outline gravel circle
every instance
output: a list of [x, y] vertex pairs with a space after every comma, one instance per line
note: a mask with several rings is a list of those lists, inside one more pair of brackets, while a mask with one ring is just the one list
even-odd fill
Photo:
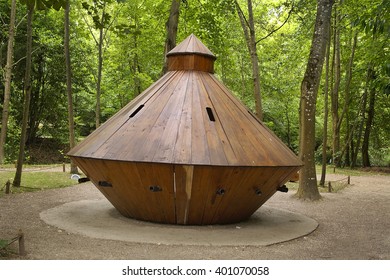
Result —
[[[379, 260], [390, 260], [390, 176], [368, 174], [363, 176], [351, 176], [351, 184], [341, 191], [336, 193], [322, 193], [322, 200], [314, 202], [299, 200], [294, 197], [293, 193], [277, 193], [271, 199], [267, 201], [266, 205], [302, 214], [314, 219], [319, 223], [319, 227], [310, 235], [282, 243], [268, 246], [211, 246], [147, 244], [92, 238], [77, 234], [72, 234], [44, 223], [40, 218], [41, 212], [68, 202], [89, 199], [99, 199], [103, 196], [92, 184], [86, 183], [66, 188], [19, 194], [6, 195], [0, 198], [0, 239], [12, 239], [21, 228], [25, 235], [25, 244], [27, 255], [23, 257], [12, 255], [5, 258], [49, 260], [56, 259], [66, 260], [129, 259], [187, 259], [297, 259], [301, 260], [312, 259], [318, 260], [325, 259], [342, 260], [346, 259]], [[335, 181], [346, 177], [345, 175], [329, 174], [327, 180]], [[12, 244], [9, 249], [16, 250], [18, 244]]]

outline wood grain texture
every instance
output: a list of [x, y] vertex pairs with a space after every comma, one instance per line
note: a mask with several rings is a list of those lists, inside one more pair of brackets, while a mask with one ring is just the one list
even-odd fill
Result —
[[[149, 94], [130, 103], [126, 110], [122, 110], [95, 132], [84, 140], [82, 144], [69, 152], [70, 156], [97, 158], [112, 160], [198, 165], [237, 166], [300, 166], [301, 162], [274, 134], [252, 115], [244, 105], [240, 102], [210, 73], [198, 71], [174, 71], [168, 73], [169, 77], [165, 77]], [[143, 105], [134, 117], [129, 117], [140, 105]], [[207, 110], [211, 111], [215, 121], [211, 120]]]
[[234, 223], [247, 219], [263, 204], [292, 176], [298, 171], [302, 163], [286, 145], [279, 139], [240, 102], [213, 74], [215, 56], [192, 34], [167, 55], [170, 71], [122, 109], [72, 150], [68, 154], [121, 214], [127, 217], [160, 223], [200, 225]]
[[169, 52], [167, 53], [167, 57], [174, 56], [180, 54], [184, 55], [189, 54], [196, 54], [209, 57], [214, 60], [216, 59], [215, 55], [193, 34], [189, 36], [178, 45]]

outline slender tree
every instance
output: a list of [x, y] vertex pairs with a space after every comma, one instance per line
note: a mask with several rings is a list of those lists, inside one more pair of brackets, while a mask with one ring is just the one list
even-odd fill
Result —
[[[66, 7], [64, 11], [64, 47], [66, 70], [66, 82], [67, 88], [68, 110], [68, 115], [69, 137], [69, 145], [71, 150], [76, 144], [75, 137], [74, 112], [73, 109], [72, 84], [72, 71], [71, 67], [70, 44], [70, 22], [69, 18], [70, 12], [70, 0], [66, 0]], [[77, 166], [71, 160], [71, 168], [70, 172], [74, 174], [78, 172]]]
[[329, 40], [327, 44], [326, 57], [325, 79], [324, 90], [324, 120], [323, 133], [322, 154], [322, 164], [321, 177], [319, 185], [324, 187], [325, 183], [326, 174], [327, 158], [327, 144], [328, 132], [327, 134], [328, 126], [328, 120], [329, 110], [328, 106], [329, 86], [329, 67], [330, 51], [331, 41]]
[[350, 152], [350, 145], [353, 133], [354, 126], [350, 127], [349, 111], [349, 107], [351, 103], [351, 86], [353, 74], [353, 66], [356, 48], [357, 46], [357, 32], [355, 32], [353, 36], [353, 40], [351, 48], [351, 53], [346, 71], [345, 82], [344, 104], [342, 112], [339, 120], [340, 126], [343, 119], [346, 118], [346, 133], [347, 137], [345, 139], [345, 144], [343, 148], [340, 153], [340, 159], [342, 159], [345, 152], [345, 165], [349, 167], [351, 163]]
[[172, 0], [169, 17], [167, 22], [166, 23], [166, 37], [164, 55], [164, 59], [163, 74], [167, 72], [167, 63], [166, 54], [176, 46], [176, 42], [177, 32], [179, 20], [180, 8], [180, 4], [182, 0]]
[[250, 54], [251, 60], [252, 69], [252, 73], [254, 92], [253, 92], [255, 103], [256, 112], [256, 116], [261, 120], [263, 120], [262, 100], [260, 88], [260, 84], [259, 67], [257, 51], [256, 35], [254, 23], [253, 11], [252, 0], [247, 0], [248, 20], [246, 19], [244, 14], [240, 6], [236, 0], [235, 2], [238, 14], [244, 34], [246, 41], [248, 50]]
[[371, 81], [372, 69], [370, 64], [368, 68], [366, 76], [365, 86], [364, 91], [362, 96], [361, 107], [359, 112], [358, 117], [361, 116], [361, 118], [358, 129], [356, 139], [355, 149], [353, 150], [351, 167], [353, 168], [356, 167], [357, 163], [357, 158], [361, 143], [361, 141], [364, 125], [366, 108], [367, 106], [367, 102], [369, 87]]
[[339, 113], [339, 96], [341, 77], [341, 64], [340, 41], [340, 12], [335, 5], [334, 28], [333, 41], [333, 66], [334, 82], [333, 87], [331, 93], [331, 102], [332, 124], [333, 136], [332, 140], [333, 162], [335, 166], [340, 166], [340, 154], [339, 156], [340, 148], [340, 135], [341, 123]]
[[35, 7], [35, 3], [31, 4], [27, 4], [28, 9], [27, 24], [27, 35], [26, 58], [26, 68], [24, 82], [24, 101], [23, 114], [21, 136], [20, 135], [19, 153], [17, 163], [17, 167], [13, 183], [14, 187], [20, 187], [21, 183], [22, 170], [24, 159], [25, 143], [26, 145], [27, 128], [29, 112], [31, 95], [31, 75], [32, 45], [32, 27], [34, 11]]
[[375, 108], [376, 90], [375, 85], [373, 85], [375, 78], [376, 80], [376, 75], [375, 71], [371, 69], [369, 76], [370, 80], [369, 98], [369, 102], [368, 107], [367, 116], [366, 120], [364, 133], [362, 147], [362, 161], [363, 167], [370, 167], [371, 165], [369, 155], [369, 143], [372, 125], [373, 123]]
[[320, 198], [317, 183], [314, 154], [315, 148], [315, 120], [317, 95], [320, 82], [324, 59], [325, 58], [326, 46], [329, 39], [329, 28], [333, 2], [332, 0], [317, 0], [317, 13], [311, 47], [308, 62], [303, 80], [301, 86], [300, 115], [299, 153], [300, 158], [305, 165], [300, 172], [299, 186], [297, 196], [304, 199], [316, 200]]
[[12, 0], [11, 5], [11, 13], [10, 17], [8, 38], [7, 55], [7, 60], [5, 68], [5, 81], [4, 98], [2, 116], [2, 124], [0, 136], [0, 164], [4, 164], [5, 154], [5, 145], [7, 133], [9, 113], [9, 106], [11, 91], [12, 68], [13, 62], [14, 43], [15, 31], [16, 4], [16, 0]]

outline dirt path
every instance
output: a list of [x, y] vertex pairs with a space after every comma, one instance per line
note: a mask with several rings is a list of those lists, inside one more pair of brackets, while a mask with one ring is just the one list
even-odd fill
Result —
[[[70, 234], [62, 230], [49, 226], [39, 219], [39, 213], [43, 211], [68, 202], [86, 199], [97, 199], [103, 196], [89, 183], [67, 188], [4, 196], [0, 201], [0, 238], [12, 238], [21, 228], [25, 234], [27, 255], [25, 259], [222, 259], [385, 259], [390, 260], [390, 176], [370, 175], [368, 176], [351, 176], [351, 185], [338, 193], [325, 193], [322, 200], [314, 203], [295, 199], [292, 194], [278, 193], [265, 204], [273, 207], [277, 207], [306, 215], [318, 221], [320, 225], [317, 230], [308, 236], [287, 242], [264, 247], [260, 246], [181, 246], [144, 244], [96, 239], [74, 234]], [[327, 180], [337, 180], [346, 176], [330, 175]]]

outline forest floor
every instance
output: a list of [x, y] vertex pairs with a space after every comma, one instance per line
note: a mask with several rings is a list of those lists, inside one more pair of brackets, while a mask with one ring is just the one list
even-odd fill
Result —
[[[298, 200], [293, 195], [295, 191], [275, 194], [265, 205], [302, 214], [314, 219], [319, 223], [319, 227], [312, 233], [307, 236], [281, 243], [267, 246], [195, 246], [147, 244], [109, 240], [97, 239], [77, 234], [72, 234], [44, 223], [40, 218], [40, 212], [69, 202], [88, 199], [99, 199], [103, 196], [90, 182], [65, 188], [7, 195], [0, 198], [0, 239], [12, 239], [21, 228], [24, 233], [27, 256], [21, 257], [15, 254], [0, 255], [0, 259], [38, 259], [42, 260], [57, 259], [175, 259], [311, 259], [319, 260], [324, 259], [342, 260], [346, 259], [379, 260], [390, 260], [390, 176], [368, 173], [363, 175], [351, 176], [351, 184], [338, 192], [322, 193], [322, 200], [315, 202]], [[346, 175], [336, 174], [329, 174], [327, 179], [332, 181], [345, 180]], [[18, 244], [12, 244], [10, 250], [16, 251]]]

